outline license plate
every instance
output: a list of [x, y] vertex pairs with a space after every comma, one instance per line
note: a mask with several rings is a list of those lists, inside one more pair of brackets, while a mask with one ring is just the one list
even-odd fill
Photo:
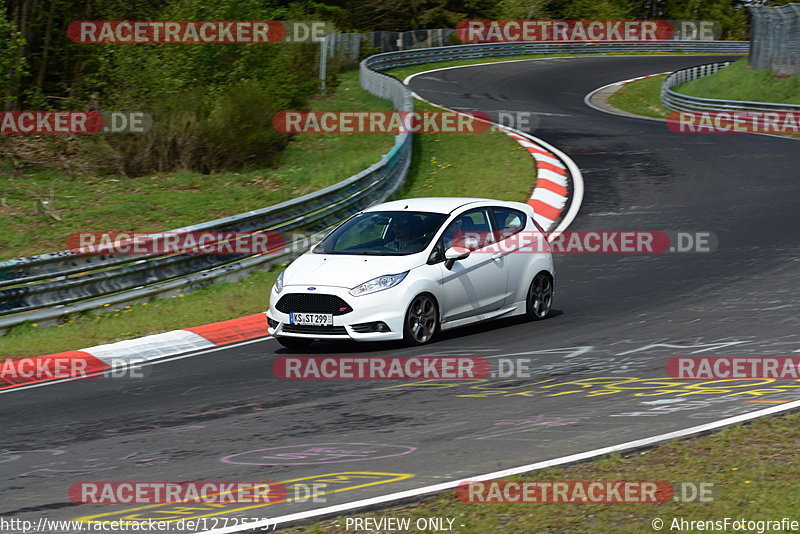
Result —
[[290, 313], [290, 324], [299, 325], [328, 326], [333, 326], [333, 314], [309, 313]]

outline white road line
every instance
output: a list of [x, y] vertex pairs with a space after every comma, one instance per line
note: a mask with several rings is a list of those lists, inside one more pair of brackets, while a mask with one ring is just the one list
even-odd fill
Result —
[[566, 177], [548, 169], [538, 169], [538, 178], [546, 179], [562, 186], [566, 187], [568, 186], [568, 182]]
[[186, 330], [176, 330], [87, 348], [81, 350], [108, 364], [120, 363], [125, 360], [152, 360], [206, 348], [216, 347], [217, 345], [196, 333]]
[[[444, 491], [455, 488], [462, 482], [473, 480], [482, 481], [505, 477], [605, 455], [616, 452], [648, 446], [668, 440], [686, 437], [690, 435], [712, 430], [765, 416], [800, 408], [800, 400], [685, 429], [562, 457], [459, 480], [351, 502], [309, 511], [281, 516], [264, 521], [250, 523], [246, 526], [232, 527], [205, 531], [204, 534], [223, 534], [239, 532], [265, 526], [274, 528], [277, 524], [305, 520], [395, 501]], [[570, 210], [557, 231], [566, 229], [577, 213], [583, 196], [583, 180], [577, 165], [559, 150], [538, 139], [533, 139], [564, 159], [574, 177], [576, 171], [580, 181], [573, 179], [573, 189], [578, 201], [577, 205], [574, 197]], [[450, 67], [422, 72], [408, 76], [404, 81], [406, 85], [413, 76], [436, 71], [498, 63], [492, 62], [480, 64]], [[597, 89], [586, 96], [583, 100], [588, 106], [607, 113], [589, 102], [591, 95], [618, 82]], [[413, 97], [440, 108], [446, 108], [429, 102], [412, 91]], [[534, 136], [517, 131], [518, 134], [529, 138]], [[535, 60], [514, 60], [516, 61], [536, 61]]]
[[[547, 156], [543, 154], [536, 153], [532, 156], [538, 161], [549, 163], [557, 167], [561, 168], [565, 168], [563, 164], [558, 160], [554, 158]], [[529, 143], [519, 143], [524, 146]]]
[[631, 81], [629, 80], [623, 80], [623, 81], [611, 83], [598, 88], [585, 95], [584, 100], [584, 104], [591, 108], [601, 112], [618, 116], [635, 119], [639, 119], [662, 122], [666, 120], [652, 117], [624, 114], [601, 108], [593, 103], [592, 100], [595, 94], [607, 88], [614, 86], [622, 86], [624, 82]]
[[530, 139], [539, 144], [562, 160], [569, 170], [573, 188], [569, 209], [559, 225], [555, 229], [551, 230], [551, 235], [561, 232], [567, 229], [574, 220], [581, 206], [584, 194], [584, 183], [580, 169], [572, 159], [559, 149], [535, 136], [517, 130], [507, 129], [519, 135]]
[[[610, 109], [605, 109], [595, 105], [592, 101], [595, 94], [607, 88], [614, 86], [623, 86], [628, 83], [641, 78], [633, 78], [608, 84], [598, 88], [585, 95], [584, 100], [584, 104], [591, 108], [604, 113], [627, 118], [653, 121], [666, 123], [666, 119], [617, 112]], [[760, 135], [796, 141], [800, 141], [800, 138], [783, 136], [774, 134], [758, 132], [743, 132], [752, 135]], [[657, 73], [650, 76], [658, 75]]]
[[[563, 152], [555, 147], [535, 136], [509, 127], [504, 127], [505, 131], [518, 135], [540, 145], [554, 154], [568, 167], [572, 181], [573, 189], [569, 209], [562, 219], [560, 224], [554, 229], [546, 228], [554, 234], [566, 230], [576, 217], [581, 205], [584, 194], [584, 183], [581, 172], [576, 163]], [[417, 76], [434, 72], [459, 68], [464, 68], [503, 63], [510, 63], [522, 61], [548, 61], [556, 58], [535, 58], [537, 59], [515, 60], [483, 63], [479, 64], [455, 66], [429, 70], [409, 75], [402, 82], [408, 86], [411, 79]], [[411, 90], [412, 97], [441, 109], [449, 109], [444, 106], [436, 104], [425, 99]]]
[[[151, 365], [161, 364], [214, 352], [231, 348], [269, 340], [273, 336], [266, 336], [249, 340], [213, 347], [196, 352], [182, 355], [166, 356], [162, 358], [143, 362], [127, 367], [133, 369]], [[6, 394], [18, 392], [23, 390], [53, 385], [66, 382], [85, 379], [85, 377], [78, 377], [59, 380], [46, 381], [29, 385], [0, 390], [0, 394]], [[88, 376], [99, 376], [106, 372], [112, 371], [114, 367], [110, 368]]]
[[[535, 61], [553, 62], [558, 59], [564, 60], [573, 59], [577, 59], [585, 57], [630, 57], [632, 56], [617, 56], [606, 54], [583, 54], [577, 57], [573, 56], [567, 57], [548, 57], [524, 59], [491, 61], [487, 62], [465, 65], [460, 65], [441, 68], [424, 71], [407, 76], [402, 82], [408, 86], [408, 81], [413, 77], [433, 72], [455, 69], [489, 65], [514, 63], [518, 62]], [[455, 83], [450, 81], [433, 78], [438, 81], [443, 81], [449, 83]], [[632, 57], [645, 57], [644, 55]], [[677, 54], [681, 56], [686, 54]]]
[[304, 520], [381, 504], [441, 492], [455, 488], [463, 482], [492, 480], [588, 459], [617, 452], [649, 446], [660, 442], [676, 439], [769, 415], [800, 408], [800, 400], [701, 425], [637, 440], [535, 463], [493, 472], [477, 476], [390, 494], [293, 514], [286, 515], [238, 526], [204, 531], [204, 534], [223, 534], [239, 532], [256, 528]]
[[540, 187], [536, 187], [531, 198], [537, 200], [541, 201], [553, 207], [560, 209], [565, 205], [568, 199], [565, 197], [546, 189]]

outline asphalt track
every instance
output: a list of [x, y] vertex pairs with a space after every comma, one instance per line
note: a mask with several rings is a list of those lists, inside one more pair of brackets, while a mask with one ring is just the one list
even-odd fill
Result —
[[[604, 114], [582, 103], [587, 92], [614, 81], [717, 60], [712, 56], [575, 58], [487, 65], [429, 73], [413, 78], [412, 89], [430, 101], [459, 109], [532, 111], [542, 114], [535, 134], [570, 155], [582, 170], [586, 184], [584, 204], [571, 230], [672, 230], [713, 232], [720, 240], [716, 252], [654, 255], [575, 254], [558, 256], [555, 312], [545, 321], [533, 324], [507, 320], [448, 333], [427, 347], [411, 349], [392, 345], [323, 344], [311, 353], [341, 355], [463, 355], [534, 358], [532, 378], [425, 384], [351, 381], [281, 381], [272, 377], [271, 362], [285, 351], [271, 338], [148, 367], [145, 378], [108, 378], [72, 382], [4, 394], [0, 416], [0, 517], [70, 519], [105, 513], [104, 519], [133, 518], [126, 506], [75, 506], [66, 495], [70, 484], [86, 481], [282, 481], [321, 476], [329, 485], [325, 503], [293, 502], [237, 511], [222, 510], [229, 517], [268, 518], [472, 476], [685, 428], [800, 398], [800, 382], [763, 380], [708, 382], [664, 379], [666, 359], [682, 355], [790, 356], [800, 351], [798, 231], [800, 227], [799, 142], [757, 135], [684, 135], [670, 133], [664, 124]], [[178, 519], [216, 513], [221, 510], [182, 510], [159, 506], [135, 512], [141, 517]], [[246, 452], [285, 446], [307, 452], [274, 459], [276, 451]], [[351, 457], [309, 448], [348, 450]]]

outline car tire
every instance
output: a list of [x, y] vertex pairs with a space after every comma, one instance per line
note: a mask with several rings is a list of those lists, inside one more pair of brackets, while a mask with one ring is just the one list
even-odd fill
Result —
[[405, 314], [403, 331], [404, 341], [407, 345], [415, 346], [422, 345], [429, 342], [436, 333], [439, 326], [439, 314], [437, 302], [433, 296], [427, 293], [422, 293], [413, 298]]
[[294, 349], [303, 349], [309, 347], [314, 341], [310, 339], [279, 336], [275, 338], [282, 346], [287, 348]]
[[554, 284], [552, 276], [545, 271], [540, 271], [533, 279], [529, 287], [526, 299], [526, 318], [532, 321], [541, 320], [546, 318], [551, 310], [554, 292]]

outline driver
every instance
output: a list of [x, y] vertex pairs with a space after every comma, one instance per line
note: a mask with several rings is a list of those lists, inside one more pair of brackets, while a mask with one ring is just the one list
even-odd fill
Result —
[[410, 252], [414, 251], [418, 248], [417, 244], [417, 240], [419, 236], [415, 235], [414, 229], [414, 225], [411, 219], [405, 218], [399, 218], [394, 224], [394, 239], [385, 245], [388, 250], [403, 252]]

